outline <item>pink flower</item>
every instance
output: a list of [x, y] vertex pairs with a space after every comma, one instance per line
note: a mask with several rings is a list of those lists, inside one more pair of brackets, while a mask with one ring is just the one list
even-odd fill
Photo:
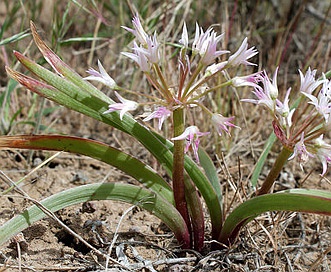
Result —
[[300, 166], [302, 169], [302, 164], [306, 163], [309, 159], [310, 158], [316, 157], [321, 161], [323, 170], [321, 175], [324, 175], [326, 173], [328, 166], [331, 162], [331, 145], [326, 143], [323, 139], [323, 135], [321, 135], [317, 138], [312, 141], [313, 142], [310, 141], [305, 144], [304, 133], [303, 134], [302, 132], [300, 141], [295, 144], [294, 151], [289, 160], [295, 158], [293, 157], [298, 157], [300, 162]]
[[326, 124], [327, 122], [328, 124], [331, 111], [331, 81], [325, 80], [321, 89], [319, 92], [317, 97], [311, 94], [303, 92], [302, 93], [311, 100], [309, 103], [315, 106], [316, 110], [324, 117]]
[[167, 118], [171, 115], [171, 111], [169, 110], [165, 107], [160, 107], [150, 114], [150, 115], [143, 119], [143, 121], [148, 121], [154, 118], [160, 119], [159, 120], [158, 129], [161, 130], [163, 122], [164, 122], [166, 118]]
[[136, 15], [133, 19], [132, 21], [134, 29], [133, 29], [123, 26], [121, 27], [128, 31], [132, 33], [137, 39], [139, 42], [140, 43], [144, 45], [147, 44], [147, 39], [148, 35], [147, 34], [144, 30], [142, 26], [138, 15]]
[[146, 42], [147, 40], [147, 48], [143, 48], [141, 47], [135, 49], [138, 50], [144, 54], [150, 63], [158, 64], [156, 63], [158, 63], [160, 59], [159, 44], [157, 40], [156, 34], [155, 33], [153, 37], [147, 37]]
[[290, 160], [296, 157], [298, 157], [299, 161], [299, 164], [302, 170], [303, 170], [303, 164], [305, 164], [309, 159], [314, 157], [314, 155], [307, 151], [307, 149], [304, 142], [304, 132], [302, 132], [301, 136], [300, 141], [296, 143], [294, 147], [294, 151], [292, 155], [290, 156], [288, 160]]
[[208, 65], [214, 61], [217, 57], [223, 54], [228, 53], [228, 51], [217, 51], [216, 48], [218, 42], [222, 39], [223, 35], [223, 34], [217, 36], [217, 33], [211, 28], [207, 29], [205, 33], [202, 28], [199, 28], [199, 26], [196, 22], [196, 31], [195, 36], [192, 47], [193, 53], [194, 54], [199, 54], [201, 57], [201, 63], [204, 65]]
[[189, 126], [191, 127], [187, 127], [184, 132], [180, 135], [171, 139], [172, 140], [186, 140], [185, 153], [189, 150], [190, 147], [192, 147], [193, 152], [196, 159], [197, 163], [199, 163], [198, 150], [200, 140], [199, 138], [205, 135], [207, 135], [211, 132], [200, 132], [198, 128], [199, 127], [193, 126]]
[[257, 100], [251, 99], [242, 99], [242, 101], [246, 102], [250, 102], [256, 104], [261, 104], [267, 106], [273, 113], [275, 112], [276, 102], [278, 96], [277, 77], [278, 68], [277, 68], [274, 74], [272, 82], [270, 80], [267, 75], [265, 70], [263, 74], [257, 77], [257, 80], [262, 82], [263, 86], [263, 88], [262, 89], [259, 85], [253, 92], [257, 98]]
[[236, 126], [230, 122], [235, 118], [234, 116], [230, 117], [225, 117], [220, 114], [213, 114], [211, 120], [217, 131], [220, 136], [221, 136], [223, 132], [226, 132], [231, 137], [228, 127], [234, 127], [238, 128], [240, 127]]
[[91, 68], [86, 72], [91, 75], [88, 75], [90, 76], [83, 78], [86, 80], [93, 80], [98, 81], [111, 88], [114, 88], [116, 85], [115, 81], [110, 77], [104, 68], [99, 60], [98, 59], [98, 63], [99, 71], [101, 72], [96, 71], [95, 69]]
[[124, 52], [121, 53], [135, 61], [143, 72], [147, 72], [151, 69], [150, 68], [146, 54], [144, 51], [145, 49], [141, 47], [138, 46], [136, 42], [134, 42], [134, 47], [132, 48], [134, 51], [134, 53]]
[[311, 68], [309, 67], [305, 75], [299, 70], [301, 86], [300, 84], [300, 92], [310, 94], [312, 94], [315, 89], [326, 80], [315, 80], [316, 70], [311, 71]]
[[331, 163], [331, 145], [327, 144], [323, 139], [323, 135], [320, 136], [320, 137], [315, 140], [314, 148], [316, 152], [316, 155], [320, 160], [322, 162], [323, 170], [321, 175], [323, 176], [326, 173], [328, 164]]
[[248, 86], [256, 88], [259, 88], [259, 86], [257, 83], [258, 79], [261, 74], [261, 72], [259, 72], [245, 76], [239, 76], [241, 77], [235, 76], [237, 77], [232, 78], [232, 85], [235, 87], [239, 87]]
[[180, 41], [179, 39], [179, 43], [180, 43], [185, 47], [183, 48], [188, 48], [188, 34], [187, 30], [186, 23], [184, 22], [182, 35]]
[[246, 60], [258, 54], [258, 52], [255, 47], [251, 47], [250, 49], [246, 49], [248, 48], [247, 40], [247, 36], [242, 43], [240, 47], [237, 51], [237, 52], [230, 56], [228, 60], [230, 66], [237, 66], [241, 64], [252, 65], [257, 65]]
[[116, 103], [109, 105], [109, 109], [102, 114], [105, 114], [110, 113], [116, 111], [120, 111], [120, 119], [122, 120], [123, 117], [126, 112], [131, 111], [137, 109], [138, 105], [139, 104], [135, 102], [130, 100], [125, 99], [121, 96], [115, 91], [115, 94], [120, 101], [122, 103]]

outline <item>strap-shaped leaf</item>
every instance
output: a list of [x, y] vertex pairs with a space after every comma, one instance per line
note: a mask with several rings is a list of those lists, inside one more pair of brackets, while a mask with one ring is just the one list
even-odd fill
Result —
[[205, 150], [199, 147], [198, 151], [199, 159], [200, 159], [200, 163], [204, 170], [206, 174], [206, 175], [214, 189], [216, 193], [220, 203], [221, 206], [222, 204], [222, 194], [219, 177], [218, 176], [216, 168], [212, 160]]
[[0, 147], [28, 149], [63, 151], [85, 155], [107, 163], [126, 173], [134, 178], [146, 187], [161, 195], [163, 197], [170, 203], [174, 203], [172, 191], [171, 187], [151, 168], [139, 160], [115, 148], [100, 142], [93, 140], [76, 137], [56, 135], [22, 135], [20, 136], [0, 136]]
[[[157, 217], [169, 227], [174, 233], [178, 241], [186, 248], [189, 246], [189, 239], [187, 227], [183, 219], [174, 206], [159, 195], [147, 189], [142, 188], [133, 185], [116, 183], [98, 183], [85, 185], [69, 189], [53, 195], [39, 202], [49, 210], [54, 212], [72, 205], [94, 200], [111, 200], [120, 201], [136, 205], [150, 212]], [[35, 222], [45, 217], [45, 213], [35, 205], [33, 205], [21, 214], [14, 217], [10, 220], [0, 227], [0, 245]]]
[[[38, 88], [30, 83], [31, 78], [18, 73], [12, 70], [7, 67], [7, 70], [12, 77], [31, 90], [56, 102], [69, 108], [82, 113], [95, 119], [110, 125], [127, 133], [135, 138], [149, 150], [163, 166], [172, 172], [173, 155], [171, 150], [174, 144], [140, 124], [126, 113], [121, 121], [117, 112], [105, 115], [102, 113], [107, 109], [108, 105], [103, 95], [95, 95], [95, 89], [87, 91], [90, 88], [86, 81], [70, 69], [60, 59], [53, 56], [51, 51], [44, 47], [42, 51], [46, 59], [53, 58], [52, 65], [63, 77], [57, 75], [30, 60], [17, 52], [15, 54], [19, 61], [29, 70], [39, 78], [48, 84], [49, 87], [39, 84]], [[217, 238], [222, 224], [221, 217], [222, 212], [217, 196], [213, 187], [207, 178], [198, 166], [190, 158], [186, 156], [185, 161], [185, 168], [188, 174], [199, 190], [205, 200], [210, 213], [213, 230], [213, 238]]]
[[253, 198], [241, 204], [226, 218], [220, 236], [219, 241], [225, 244], [231, 244], [237, 236], [241, 228], [260, 214], [270, 211], [286, 211], [299, 212], [312, 213], [326, 215], [331, 215], [331, 192], [318, 190], [302, 189], [292, 189], [277, 193], [264, 195]]

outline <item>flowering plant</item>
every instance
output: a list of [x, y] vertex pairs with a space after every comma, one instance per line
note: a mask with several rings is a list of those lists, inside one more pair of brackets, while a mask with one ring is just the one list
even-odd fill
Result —
[[[136, 158], [104, 143], [72, 136], [42, 135], [0, 136], [0, 147], [20, 148], [64, 151], [83, 154], [110, 164], [123, 171], [141, 183], [143, 187], [117, 183], [90, 184], [73, 188], [51, 196], [41, 202], [49, 211], [56, 211], [70, 205], [87, 201], [109, 199], [133, 203], [151, 212], [162, 220], [172, 231], [183, 248], [191, 248], [201, 251], [204, 245], [204, 233], [205, 225], [201, 196], [209, 211], [212, 228], [212, 239], [219, 244], [227, 246], [234, 242], [241, 228], [258, 215], [267, 211], [281, 210], [300, 211], [325, 214], [331, 214], [331, 205], [323, 205], [331, 200], [331, 193], [314, 190], [290, 190], [267, 195], [281, 168], [293, 152], [291, 158], [298, 157], [301, 162], [305, 162], [308, 157], [317, 156], [323, 163], [323, 175], [330, 160], [329, 152], [330, 148], [323, 140], [323, 130], [327, 128], [329, 115], [328, 102], [330, 83], [325, 79], [314, 81], [314, 72], [309, 71], [304, 78], [301, 74], [303, 92], [318, 112], [298, 129], [294, 129], [299, 121], [295, 119], [295, 112], [289, 108], [289, 90], [283, 103], [278, 98], [278, 90], [276, 82], [276, 73], [271, 83], [265, 72], [231, 77], [228, 71], [242, 65], [255, 65], [248, 60], [258, 53], [254, 47], [249, 48], [246, 38], [235, 53], [216, 49], [222, 37], [209, 27], [205, 32], [197, 23], [195, 34], [191, 47], [185, 23], [179, 44], [178, 69], [178, 82], [169, 82], [165, 75], [161, 57], [161, 47], [156, 34], [150, 36], [144, 30], [137, 15], [133, 20], [133, 28], [123, 27], [135, 36], [132, 51], [122, 53], [138, 65], [156, 95], [142, 94], [118, 86], [98, 61], [99, 71], [92, 69], [88, 70], [88, 76], [83, 78], [66, 65], [40, 38], [33, 23], [31, 28], [35, 43], [47, 61], [55, 71], [54, 73], [39, 65], [18, 52], [14, 53], [17, 58], [38, 80], [30, 77], [6, 67], [8, 74], [28, 89], [57, 103], [107, 124], [132, 136], [152, 154], [172, 177], [171, 186], [154, 170]], [[219, 135], [230, 135], [230, 129], [238, 128], [234, 123], [234, 116], [226, 117], [219, 113], [213, 112], [204, 105], [204, 99], [209, 93], [227, 86], [239, 87], [246, 86], [252, 87], [258, 100], [246, 99], [245, 101], [265, 105], [274, 116], [274, 128], [276, 135], [284, 145], [285, 154], [281, 153], [280, 158], [255, 196], [240, 205], [227, 216], [223, 212], [222, 193], [216, 170], [210, 158], [199, 146], [201, 138], [206, 137], [210, 132], [200, 131], [197, 124], [189, 123], [186, 117], [192, 107], [199, 107], [208, 117]], [[37, 206], [33, 206], [21, 214], [15, 217], [0, 227], [0, 244], [45, 215]], [[173, 128], [173, 136], [168, 140], [146, 125], [151, 119], [157, 119], [159, 131], [171, 119], [171, 125], [166, 125]], [[98, 81], [113, 89], [118, 102], [112, 100], [87, 81]], [[152, 105], [152, 112], [146, 113], [142, 122], [133, 118], [128, 112], [135, 112], [145, 105]], [[126, 92], [147, 99], [143, 101], [134, 101], [124, 98]], [[324, 92], [316, 98], [312, 93], [322, 83]], [[217, 75], [223, 78], [222, 83], [212, 86], [212, 80]], [[326, 124], [316, 127], [321, 118], [325, 120]], [[193, 160], [187, 154], [191, 149], [193, 154]]]

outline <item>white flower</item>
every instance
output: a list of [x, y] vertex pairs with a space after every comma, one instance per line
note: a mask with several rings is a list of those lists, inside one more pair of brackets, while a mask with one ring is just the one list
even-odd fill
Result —
[[311, 94], [304, 92], [301, 93], [303, 94], [311, 100], [309, 103], [315, 106], [316, 110], [324, 117], [326, 124], [327, 122], [328, 124], [331, 111], [331, 81], [327, 80], [323, 82], [323, 86], [319, 92], [317, 97]]
[[160, 119], [159, 120], [158, 129], [161, 130], [163, 122], [164, 122], [166, 118], [167, 118], [171, 115], [171, 111], [169, 110], [165, 107], [160, 107], [150, 114], [150, 115], [143, 119], [143, 121], [148, 121], [154, 118]]
[[202, 28], [199, 28], [199, 26], [196, 22], [196, 31], [195, 36], [192, 47], [193, 53], [194, 54], [199, 54], [201, 57], [201, 63], [205, 65], [208, 65], [214, 61], [217, 57], [221, 55], [230, 52], [228, 51], [217, 51], [216, 48], [218, 42], [222, 39], [223, 35], [223, 34], [217, 36], [216, 32], [211, 28], [207, 29], [205, 33]]
[[220, 114], [213, 114], [211, 120], [217, 131], [220, 136], [222, 135], [223, 131], [226, 132], [231, 137], [228, 127], [234, 127], [238, 128], [240, 127], [236, 126], [230, 122], [235, 118], [234, 116], [230, 117], [225, 117]]
[[303, 163], [304, 165], [307, 161], [308, 163], [309, 158], [313, 158], [314, 156], [314, 155], [307, 151], [307, 149], [304, 142], [304, 132], [302, 132], [301, 136], [300, 141], [296, 143], [294, 147], [294, 151], [292, 155], [290, 156], [288, 160], [290, 160], [296, 157], [298, 157], [299, 161], [299, 164], [302, 170], [303, 170]]
[[144, 51], [145, 49], [141, 47], [138, 46], [136, 42], [134, 42], [134, 48], [133, 46], [134, 53], [124, 52], [121, 53], [135, 61], [143, 72], [147, 72], [150, 70], [150, 66], [145, 52]]
[[138, 105], [139, 104], [135, 102], [130, 100], [125, 99], [121, 96], [115, 91], [115, 94], [120, 101], [122, 103], [116, 103], [109, 105], [109, 109], [102, 114], [105, 114], [110, 113], [116, 111], [120, 111], [120, 119], [122, 120], [125, 113], [129, 111], [131, 111], [137, 109]]
[[327, 144], [323, 139], [323, 135], [320, 136], [320, 137], [315, 140], [315, 143], [314, 147], [316, 151], [316, 155], [320, 160], [322, 162], [323, 170], [321, 175], [323, 175], [326, 173], [328, 164], [331, 163], [331, 145]]
[[144, 30], [142, 26], [138, 15], [136, 15], [133, 19], [132, 21], [134, 29], [133, 29], [123, 26], [121, 27], [128, 31], [132, 33], [142, 45], [148, 44], [147, 43], [147, 39], [148, 35], [147, 34]]
[[116, 85], [115, 81], [110, 77], [104, 68], [99, 60], [98, 59], [98, 63], [99, 71], [101, 72], [96, 71], [95, 69], [91, 68], [86, 72], [91, 75], [88, 75], [90, 76], [83, 78], [86, 80], [93, 80], [98, 81], [111, 88], [114, 88]]
[[180, 135], [171, 139], [172, 140], [186, 140], [185, 152], [187, 152], [191, 146], [193, 151], [193, 152], [196, 159], [197, 163], [199, 163], [198, 150], [200, 140], [199, 138], [205, 135], [207, 135], [211, 132], [200, 132], [198, 128], [199, 127], [193, 126], [189, 126], [191, 127], [187, 127], [184, 132]]
[[182, 35], [180, 41], [179, 39], [179, 43], [181, 43], [185, 49], [186, 48], [188, 47], [188, 34], [187, 30], [186, 23], [184, 22]]
[[251, 47], [250, 49], [246, 49], [248, 48], [247, 40], [247, 36], [242, 43], [240, 47], [237, 51], [237, 52], [230, 56], [228, 60], [230, 66], [236, 66], [241, 64], [252, 65], [257, 65], [246, 60], [258, 54], [258, 52], [255, 47]]
[[209, 65], [206, 69], [205, 74], [206, 76], [210, 76], [220, 71], [222, 71], [227, 64], [229, 62], [225, 61], [224, 62], [216, 63]]
[[300, 92], [310, 94], [312, 94], [316, 88], [326, 80], [327, 79], [321, 80], [315, 80], [316, 70], [311, 71], [311, 68], [309, 67], [305, 75], [299, 70], [300, 78]]

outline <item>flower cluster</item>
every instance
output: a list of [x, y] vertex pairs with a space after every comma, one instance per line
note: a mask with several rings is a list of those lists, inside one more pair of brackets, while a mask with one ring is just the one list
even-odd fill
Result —
[[331, 163], [331, 145], [326, 143], [323, 138], [325, 133], [329, 131], [331, 118], [330, 119], [331, 107], [331, 81], [326, 79], [324, 74], [321, 79], [315, 79], [316, 75], [316, 71], [309, 68], [304, 75], [299, 69], [300, 81], [300, 90], [301, 96], [299, 101], [296, 101], [296, 106], [289, 106], [291, 87], [287, 91], [282, 102], [278, 97], [277, 75], [278, 69], [277, 68], [271, 81], [265, 72], [258, 76], [258, 80], [262, 86], [255, 86], [254, 94], [258, 99], [244, 99], [241, 101], [249, 102], [265, 106], [272, 114], [274, 118], [273, 125], [275, 134], [285, 147], [293, 150], [293, 154], [288, 159], [298, 158], [301, 168], [311, 158], [317, 158], [321, 161], [323, 168], [322, 175], [326, 174], [328, 163]]
[[[105, 113], [110, 113], [114, 111], [120, 111], [121, 120], [126, 112], [136, 110], [140, 105], [149, 104], [153, 104], [155, 108], [143, 121], [148, 121], [152, 119], [158, 119], [158, 129], [161, 129], [164, 122], [167, 118], [171, 117], [173, 112], [179, 108], [186, 110], [192, 107], [199, 106], [209, 117], [216, 130], [219, 135], [225, 134], [230, 135], [230, 128], [239, 128], [232, 123], [234, 116], [229, 117], [225, 117], [219, 113], [214, 113], [202, 104], [204, 98], [208, 93], [225, 86], [229, 86], [240, 87], [244, 86], [257, 87], [256, 81], [260, 77], [260, 73], [240, 77], [238, 76], [231, 79], [224, 77], [224, 81], [221, 85], [212, 87], [208, 86], [208, 81], [214, 77], [216, 73], [241, 65], [255, 65], [248, 60], [258, 53], [255, 47], [248, 48], [247, 38], [245, 38], [238, 50], [227, 59], [221, 62], [214, 63], [216, 59], [231, 52], [224, 50], [217, 50], [219, 42], [223, 39], [223, 34], [218, 35], [211, 26], [205, 31], [196, 23], [195, 33], [191, 46], [186, 25], [184, 22], [181, 38], [179, 42], [181, 49], [179, 56], [179, 63], [178, 82], [173, 82], [169, 83], [162, 68], [161, 49], [157, 34], [148, 35], [144, 29], [137, 14], [133, 19], [133, 28], [122, 27], [135, 36], [133, 43], [132, 52], [122, 52], [122, 54], [134, 61], [145, 75], [152, 87], [157, 90], [159, 97], [145, 96], [154, 101], [139, 101], [139, 103], [125, 99], [115, 91], [115, 94], [120, 102], [109, 105], [109, 109]], [[187, 152], [191, 146], [197, 162], [199, 160], [197, 151], [201, 136], [209, 134], [209, 132], [200, 132], [197, 125], [193, 124], [185, 129], [180, 135], [174, 135], [173, 140], [185, 140], [187, 144], [185, 150]], [[100, 62], [98, 62], [100, 73], [92, 69], [88, 70], [89, 76], [84, 79], [99, 81], [113, 89], [120, 91], [125, 91], [124, 89], [117, 86], [115, 82], [105, 71]]]

